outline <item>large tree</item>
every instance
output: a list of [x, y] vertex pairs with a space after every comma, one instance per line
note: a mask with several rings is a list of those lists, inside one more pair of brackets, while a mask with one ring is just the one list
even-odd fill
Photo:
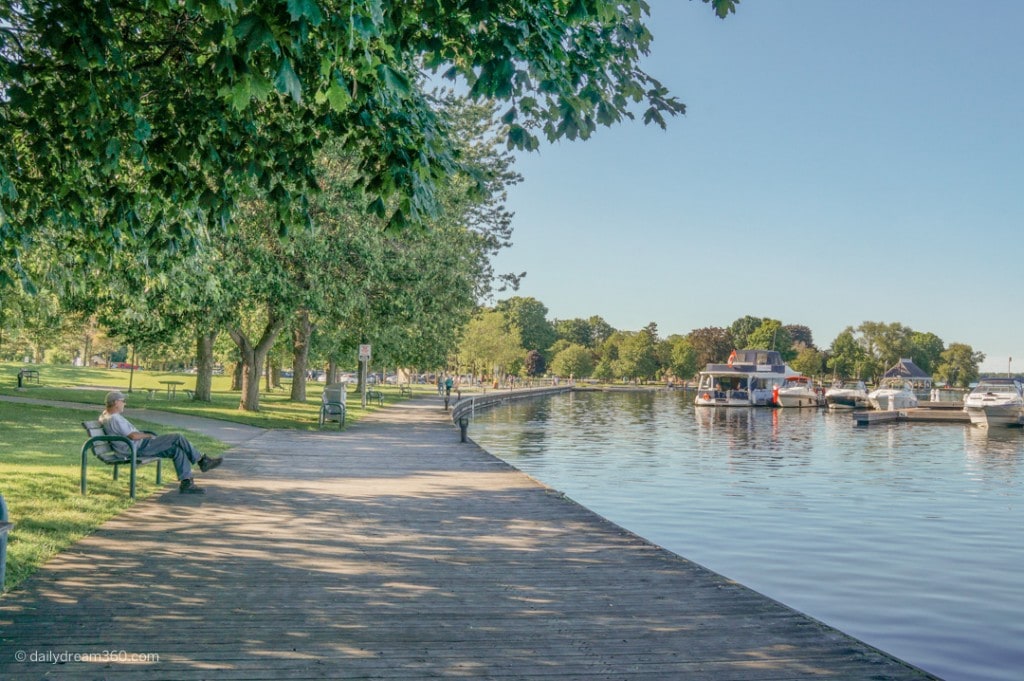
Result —
[[[368, 207], [394, 227], [416, 222], [435, 211], [435, 183], [459, 165], [454, 144], [427, 91], [426, 70], [465, 83], [472, 98], [507, 102], [501, 116], [510, 147], [536, 149], [540, 139], [587, 138], [596, 129], [642, 113], [643, 120], [665, 126], [665, 116], [683, 112], [685, 107], [639, 66], [653, 38], [644, 23], [648, 10], [645, 0], [498, 0], [468, 3], [461, 0], [231, 0], [122, 0], [118, 2], [0, 0], [0, 191], [0, 280], [24, 276], [20, 258], [43, 222], [94, 237], [103, 248], [130, 246], [146, 254], [165, 253], [200, 243], [206, 230], [229, 226], [238, 199], [253, 189], [271, 201], [280, 228], [309, 221], [308, 194], [317, 187], [315, 155], [329, 137], [337, 139], [360, 158], [358, 180], [368, 191]], [[737, 0], [706, 0], [724, 18]]]
[[704, 365], [699, 364], [696, 350], [686, 336], [672, 335], [667, 340], [671, 347], [669, 368], [674, 376], [685, 381], [691, 379]]
[[585, 378], [589, 376], [594, 366], [591, 350], [580, 344], [570, 344], [556, 354], [551, 363], [551, 370], [555, 375], [575, 379]]
[[509, 328], [503, 314], [492, 310], [481, 310], [465, 327], [459, 347], [459, 357], [462, 365], [470, 367], [475, 374], [480, 375], [490, 374], [496, 379], [511, 370], [522, 357], [522, 347], [518, 329], [514, 327]]
[[833, 341], [828, 353], [826, 365], [836, 378], [859, 378], [872, 376], [874, 364], [869, 365], [870, 358], [864, 347], [858, 342], [853, 327], [846, 327]]
[[558, 337], [552, 323], [547, 320], [548, 309], [536, 298], [515, 296], [508, 299], [500, 301], [495, 305], [495, 310], [503, 314], [509, 326], [518, 329], [523, 348], [528, 351], [533, 350], [545, 353]]
[[940, 362], [936, 371], [936, 379], [952, 386], [963, 387], [968, 387], [970, 383], [977, 380], [979, 376], [979, 367], [985, 358], [985, 353], [975, 352], [971, 346], [963, 343], [951, 343], [948, 348], [941, 353]]
[[696, 355], [697, 366], [703, 368], [707, 363], [725, 362], [734, 346], [732, 336], [728, 329], [717, 327], [704, 327], [690, 332], [686, 337]]

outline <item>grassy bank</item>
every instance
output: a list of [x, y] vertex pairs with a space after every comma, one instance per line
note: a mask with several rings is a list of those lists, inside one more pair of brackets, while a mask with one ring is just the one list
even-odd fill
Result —
[[[21, 582], [51, 557], [93, 531], [106, 520], [130, 506], [127, 470], [115, 482], [112, 478], [112, 468], [96, 464], [90, 465], [89, 492], [85, 497], [80, 494], [80, 451], [86, 437], [80, 423], [87, 413], [59, 408], [0, 402], [0, 490], [8, 504], [11, 518], [17, 525], [9, 537], [6, 585], [8, 589]], [[155, 466], [140, 468], [137, 496], [142, 499], [156, 493]], [[204, 453], [217, 454], [227, 448], [222, 443], [196, 433], [185, 433]], [[140, 419], [132, 419], [138, 427], [161, 432], [165, 427]], [[176, 483], [172, 465], [166, 465], [164, 475], [164, 489]]]
[[[6, 499], [15, 528], [9, 537], [6, 588], [16, 586], [50, 558], [98, 528], [104, 521], [131, 506], [126, 473], [117, 481], [111, 480], [112, 468], [91, 464], [88, 496], [80, 495], [80, 452], [86, 436], [79, 423], [91, 415], [87, 412], [54, 407], [0, 402], [0, 491]], [[230, 376], [214, 376], [211, 403], [188, 400], [185, 391], [195, 388], [195, 376], [190, 374], [45, 365], [30, 365], [39, 372], [39, 383], [27, 382], [18, 390], [17, 373], [25, 364], [0, 362], [0, 395], [94, 405], [96, 415], [102, 410], [105, 394], [114, 388], [129, 394], [125, 413], [137, 427], [163, 433], [167, 428], [146, 421], [144, 408], [242, 423], [266, 428], [316, 430], [323, 384], [310, 383], [306, 391], [311, 398], [305, 403], [290, 402], [290, 385], [261, 395], [261, 412], [254, 413], [239, 410], [239, 392], [230, 390]], [[157, 492], [154, 465], [140, 469], [137, 497], [141, 500]], [[214, 455], [227, 449], [224, 444], [196, 433], [185, 433], [203, 451]], [[379, 406], [371, 404], [364, 411], [355, 394], [349, 393], [347, 422], [351, 423]], [[382, 386], [385, 403], [402, 399], [396, 386]], [[167, 400], [166, 380], [181, 381], [175, 400]], [[165, 488], [176, 483], [172, 465], [165, 466]], [[431, 386], [414, 386], [415, 391], [432, 392]]]
[[[283, 388], [260, 394], [260, 412], [246, 412], [239, 409], [240, 393], [230, 390], [230, 376], [213, 376], [211, 403], [188, 400], [184, 391], [194, 389], [196, 377], [192, 374], [121, 370], [50, 365], [30, 365], [39, 371], [39, 384], [26, 382], [21, 390], [17, 390], [17, 375], [23, 363], [0, 363], [0, 395], [8, 395], [93, 404], [102, 409], [104, 396], [109, 390], [118, 389], [130, 394], [127, 403], [127, 413], [131, 419], [133, 409], [147, 408], [224, 420], [267, 428], [316, 430], [323, 384], [311, 382], [307, 387], [308, 402], [302, 403], [290, 402], [290, 384], [285, 383]], [[363, 409], [355, 393], [349, 393], [347, 419], [349, 423], [357, 421], [366, 413], [380, 407], [373, 403]], [[397, 386], [381, 386], [385, 403], [401, 400]], [[167, 386], [160, 381], [181, 381], [175, 399], [167, 400]], [[431, 391], [431, 386], [414, 386], [414, 390]]]

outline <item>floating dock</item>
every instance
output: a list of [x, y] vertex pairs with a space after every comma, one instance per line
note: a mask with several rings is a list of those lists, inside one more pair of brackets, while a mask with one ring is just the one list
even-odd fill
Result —
[[880, 411], [857, 411], [853, 412], [854, 423], [859, 426], [866, 426], [880, 423], [903, 422], [929, 422], [970, 424], [970, 419], [967, 413], [963, 411], [962, 403], [942, 402], [922, 402], [919, 407], [900, 410]]

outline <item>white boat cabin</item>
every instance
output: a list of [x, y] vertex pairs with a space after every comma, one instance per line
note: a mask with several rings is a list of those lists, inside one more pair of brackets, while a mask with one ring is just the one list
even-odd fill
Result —
[[799, 374], [786, 365], [778, 351], [766, 350], [739, 350], [732, 353], [726, 364], [709, 364], [699, 375], [697, 394], [694, 404], [704, 406], [772, 406], [774, 387], [783, 385], [788, 377]]

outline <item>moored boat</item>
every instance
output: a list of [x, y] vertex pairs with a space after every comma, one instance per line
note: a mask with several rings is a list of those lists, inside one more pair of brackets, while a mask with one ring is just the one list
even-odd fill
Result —
[[863, 381], [857, 380], [838, 381], [825, 392], [825, 401], [828, 408], [834, 410], [867, 409], [871, 407], [866, 387]]
[[914, 392], [913, 384], [908, 380], [897, 378], [883, 379], [880, 387], [870, 392], [868, 398], [872, 408], [881, 411], [914, 408], [918, 407], [918, 399]]
[[786, 365], [778, 351], [762, 350], [734, 350], [725, 364], [709, 363], [699, 375], [695, 404], [699, 406], [770, 406], [773, 402], [773, 393], [776, 387], [782, 387], [787, 377], [799, 374]]
[[784, 383], [776, 391], [775, 399], [777, 406], [790, 408], [817, 407], [821, 405], [821, 398], [810, 378], [800, 375], [787, 377]]
[[999, 426], [1017, 426], [1024, 425], [1024, 383], [1018, 378], [988, 378], [982, 380], [967, 396], [964, 401], [964, 410], [970, 417], [972, 424], [982, 427]]

